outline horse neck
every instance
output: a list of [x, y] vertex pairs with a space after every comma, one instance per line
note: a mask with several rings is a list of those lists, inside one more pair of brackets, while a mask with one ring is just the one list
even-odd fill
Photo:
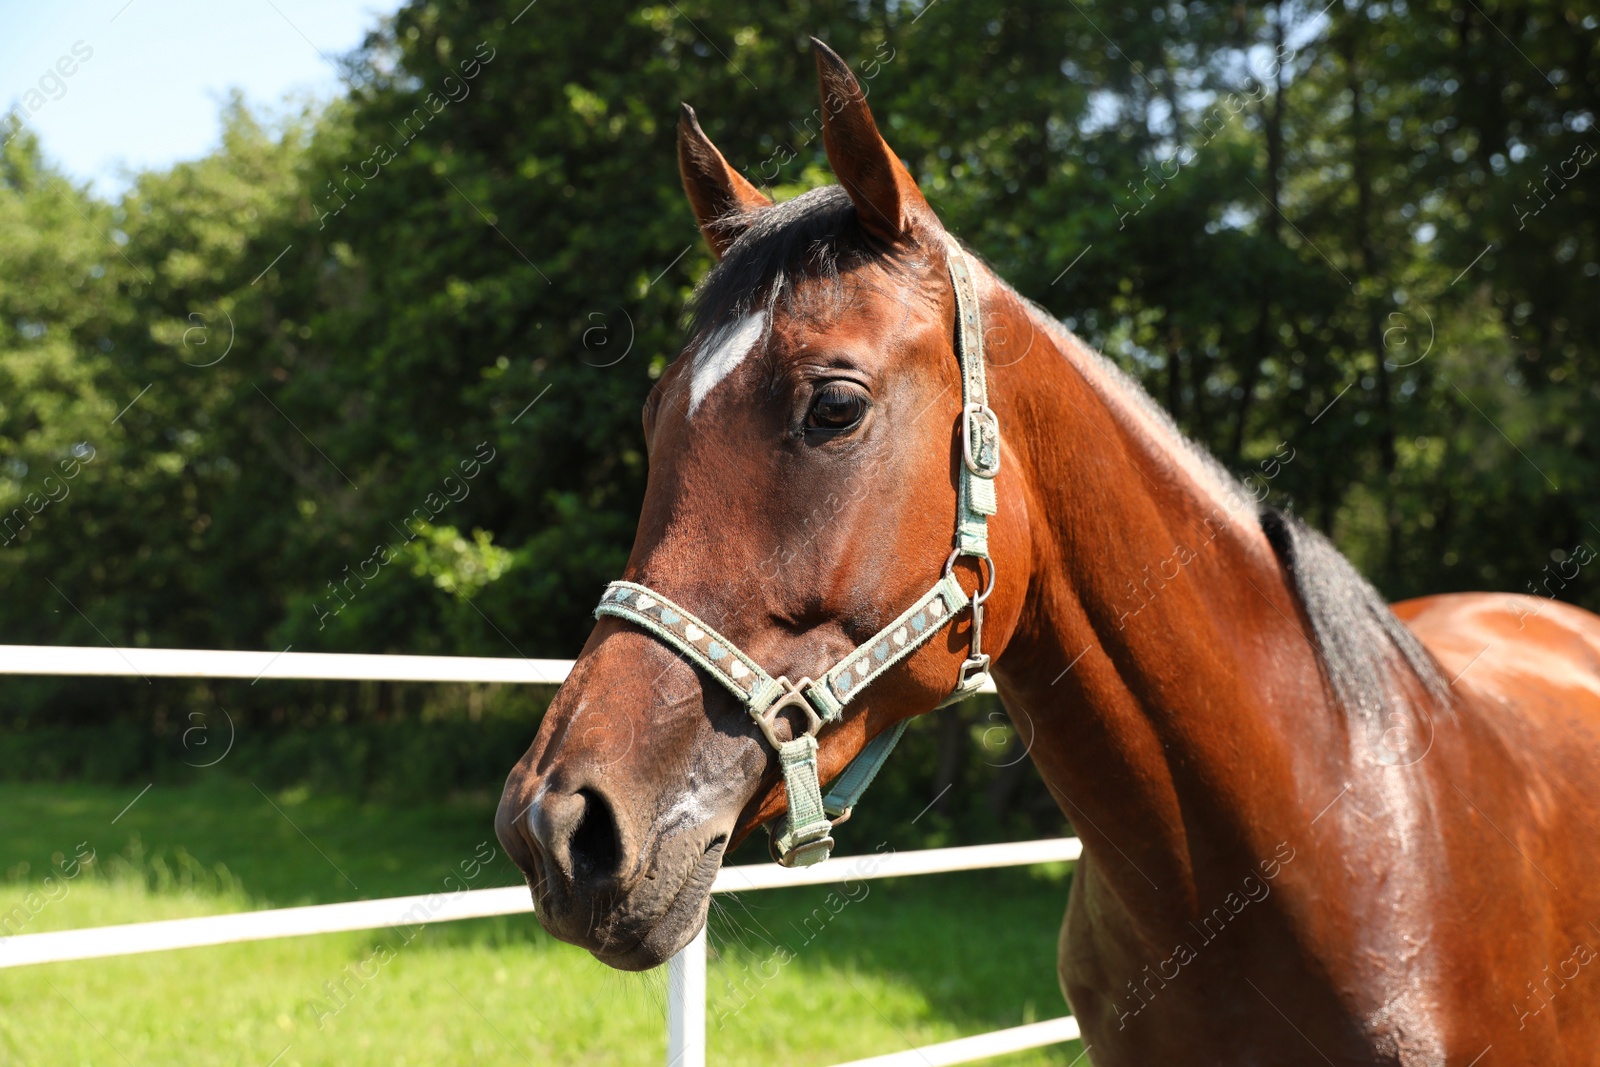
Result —
[[1337, 793], [1348, 747], [1345, 727], [1326, 695], [1294, 595], [1258, 522], [1255, 499], [1183, 442], [1140, 392], [1069, 333], [993, 284], [986, 298], [996, 399], [1007, 434], [1007, 458], [1021, 469], [1032, 555], [1029, 594], [995, 668], [1002, 693], [1042, 775], [1076, 829], [1097, 873], [1131, 914], [1151, 917], [1150, 933], [1193, 910], [1217, 885], [1236, 883], [1306, 823], [1308, 801]]

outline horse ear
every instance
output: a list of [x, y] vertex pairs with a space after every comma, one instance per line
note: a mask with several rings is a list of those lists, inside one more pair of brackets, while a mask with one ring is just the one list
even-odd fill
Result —
[[862, 227], [882, 239], [897, 243], [905, 240], [917, 217], [932, 217], [932, 212], [909, 172], [882, 138], [866, 102], [866, 96], [850, 67], [822, 41], [812, 38], [822, 101], [822, 126], [825, 151], [837, 179], [855, 204]]
[[714, 255], [719, 259], [745, 228], [739, 217], [748, 212], [771, 206], [773, 202], [730, 166], [699, 126], [694, 110], [683, 103], [678, 130], [678, 155], [682, 181], [702, 233]]

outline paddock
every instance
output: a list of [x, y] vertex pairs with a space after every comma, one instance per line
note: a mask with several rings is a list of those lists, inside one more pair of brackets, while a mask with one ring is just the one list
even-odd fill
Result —
[[[0, 969], [89, 960], [275, 939], [413, 926], [533, 912], [532, 899], [524, 886], [417, 895], [0, 937]], [[287, 680], [499, 683], [559, 686], [572, 666], [569, 660], [158, 649], [0, 645], [0, 675]], [[1077, 861], [1082, 848], [1075, 837], [841, 857], [813, 867], [787, 868], [774, 863], [726, 867], [719, 872], [711, 892], [717, 894]], [[945, 1067], [1080, 1039], [1076, 1019], [1064, 1016], [838, 1064], [834, 1067]], [[669, 1067], [702, 1067], [716, 1059], [708, 1045], [706, 1019], [707, 941], [705, 929], [667, 964], [666, 1061]]]

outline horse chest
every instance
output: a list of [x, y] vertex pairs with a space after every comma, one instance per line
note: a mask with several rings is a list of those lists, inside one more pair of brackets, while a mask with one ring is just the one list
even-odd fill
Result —
[[[1224, 926], [1219, 919], [1189, 925], [1189, 934], [1152, 942], [1120, 905], [1088, 856], [1079, 864], [1060, 941], [1058, 967], [1061, 984], [1090, 1046], [1090, 1060], [1100, 1067], [1157, 1063], [1239, 1065], [1335, 1064], [1436, 1065], [1467, 1063], [1493, 1041], [1493, 1027], [1484, 1027], [1489, 1005], [1462, 999], [1462, 984], [1448, 976], [1425, 980], [1400, 952], [1381, 960], [1356, 952], [1319, 959], [1273, 909], [1247, 903]], [[1551, 1028], [1550, 1036], [1525, 1035], [1510, 1063], [1567, 1063]]]

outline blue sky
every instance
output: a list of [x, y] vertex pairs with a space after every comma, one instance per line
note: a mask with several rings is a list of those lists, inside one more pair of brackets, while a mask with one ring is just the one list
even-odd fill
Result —
[[[125, 170], [159, 168], [204, 154], [218, 143], [220, 107], [230, 88], [241, 88], [252, 105], [278, 109], [286, 97], [328, 100], [342, 88], [329, 61], [357, 45], [370, 27], [400, 6], [400, 0], [57, 0], [38, 3], [0, 1], [0, 117], [14, 109], [40, 138], [45, 154], [77, 181], [92, 181], [97, 194], [113, 197], [126, 186]], [[0, 138], [10, 125], [0, 123]]]

